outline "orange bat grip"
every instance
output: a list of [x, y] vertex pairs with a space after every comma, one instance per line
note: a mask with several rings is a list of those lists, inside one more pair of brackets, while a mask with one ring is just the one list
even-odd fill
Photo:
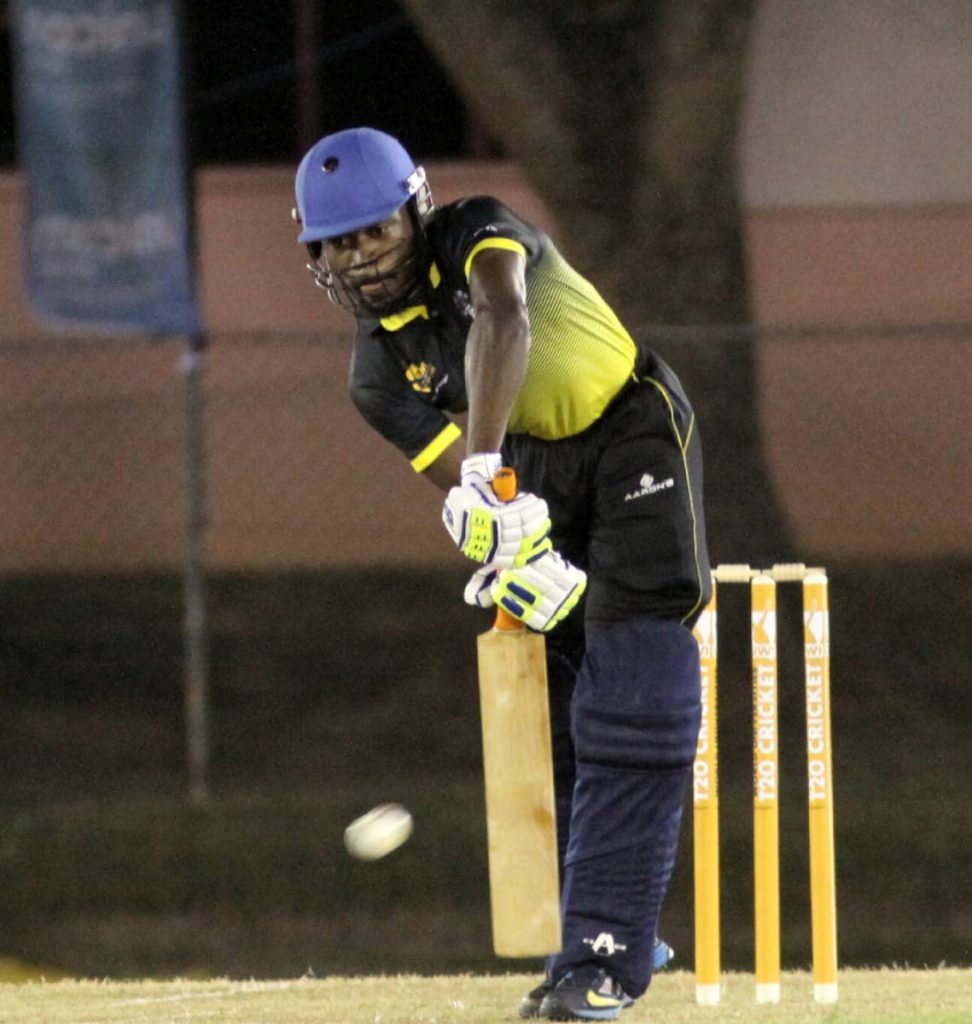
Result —
[[514, 499], [517, 493], [517, 480], [515, 470], [509, 467], [501, 467], [495, 474], [492, 481], [492, 485], [494, 492], [499, 499], [504, 502], [508, 502]]
[[[515, 470], [509, 467], [502, 467], [495, 474], [492, 481], [492, 485], [495, 495], [505, 502], [513, 500], [517, 493], [517, 480]], [[525, 629], [524, 624], [501, 607], [497, 605], [494, 628], [505, 631], [513, 631]]]

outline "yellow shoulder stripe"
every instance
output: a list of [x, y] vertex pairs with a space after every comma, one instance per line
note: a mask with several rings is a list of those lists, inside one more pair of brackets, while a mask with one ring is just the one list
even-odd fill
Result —
[[454, 423], [449, 423], [433, 440], [429, 445], [410, 461], [416, 472], [423, 472], [430, 465], [457, 439], [461, 436], [461, 429]]
[[467, 256], [464, 266], [465, 279], [469, 281], [472, 261], [478, 253], [486, 249], [501, 249], [520, 253], [526, 259], [526, 248], [520, 243], [511, 239], [499, 237], [492, 237], [481, 240], [472, 248]]

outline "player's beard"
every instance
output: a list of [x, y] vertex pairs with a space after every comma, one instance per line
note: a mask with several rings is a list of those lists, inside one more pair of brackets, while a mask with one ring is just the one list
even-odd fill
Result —
[[386, 316], [402, 309], [417, 300], [427, 273], [427, 259], [422, 245], [416, 239], [408, 239], [379, 257], [339, 272], [329, 271], [330, 289], [337, 303], [356, 312], [364, 312], [379, 316]]

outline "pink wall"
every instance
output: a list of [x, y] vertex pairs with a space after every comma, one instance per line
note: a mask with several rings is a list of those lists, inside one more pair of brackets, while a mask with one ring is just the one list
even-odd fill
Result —
[[[760, 415], [774, 478], [802, 549], [816, 556], [972, 554], [972, 517], [960, 512], [969, 477], [972, 416], [964, 393], [972, 366], [972, 206], [754, 209], [746, 220], [755, 308], [762, 326], [806, 328], [801, 335], [769, 330], [759, 346]], [[198, 177], [201, 286], [206, 321], [217, 337], [207, 361], [207, 425], [212, 517], [210, 559], [218, 567], [383, 563], [421, 565], [458, 558], [436, 524], [439, 496], [358, 419], [345, 393], [351, 322], [311, 285], [290, 218], [290, 168], [204, 169]], [[25, 310], [19, 285], [19, 191], [15, 177], [0, 177], [0, 394], [5, 426], [0, 445], [4, 514], [0, 519], [0, 569], [176, 567], [182, 555], [181, 404], [177, 346], [63, 354]], [[441, 164], [427, 168], [439, 203], [473, 192], [495, 193], [557, 235], [550, 217], [510, 164]], [[30, 345], [31, 357], [3, 355], [13, 340]]]
[[762, 323], [815, 329], [802, 337], [770, 334], [759, 350], [761, 414], [772, 470], [785, 508], [804, 547], [815, 552], [899, 557], [972, 552], [972, 518], [966, 513], [972, 432], [972, 405], [966, 395], [972, 365], [972, 206], [829, 208], [756, 211], [748, 219], [748, 246], [757, 319]]

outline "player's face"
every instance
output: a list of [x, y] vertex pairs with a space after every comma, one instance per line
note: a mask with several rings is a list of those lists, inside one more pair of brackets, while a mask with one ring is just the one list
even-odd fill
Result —
[[360, 305], [377, 312], [393, 308], [406, 296], [404, 292], [414, 284], [409, 265], [414, 242], [414, 226], [405, 206], [384, 221], [324, 241], [324, 254], [328, 267]]

